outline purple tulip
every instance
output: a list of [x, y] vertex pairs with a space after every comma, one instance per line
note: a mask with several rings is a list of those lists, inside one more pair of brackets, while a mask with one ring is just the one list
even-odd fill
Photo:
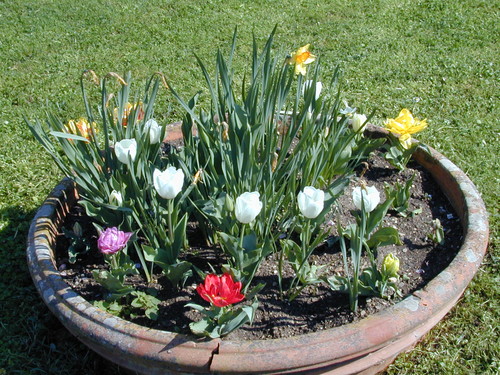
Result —
[[121, 250], [125, 247], [128, 241], [131, 237], [133, 233], [120, 231], [117, 227], [111, 227], [113, 228], [108, 228], [100, 234], [97, 245], [100, 251], [104, 254], [112, 255]]

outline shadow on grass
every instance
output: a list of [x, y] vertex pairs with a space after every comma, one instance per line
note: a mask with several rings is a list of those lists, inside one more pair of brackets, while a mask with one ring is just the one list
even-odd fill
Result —
[[0, 373], [15, 374], [59, 374], [64, 375], [87, 374], [91, 375], [105, 373], [111, 375], [129, 374], [129, 372], [106, 360], [89, 350], [67, 331], [57, 319], [50, 312], [36, 291], [27, 266], [25, 249], [28, 231], [36, 210], [27, 211], [18, 206], [11, 206], [0, 210], [0, 215], [2, 226], [0, 230], [0, 335]]

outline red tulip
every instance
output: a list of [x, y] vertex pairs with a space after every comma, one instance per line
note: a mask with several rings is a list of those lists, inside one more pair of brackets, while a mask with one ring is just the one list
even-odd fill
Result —
[[225, 273], [221, 277], [214, 274], [208, 274], [205, 279], [204, 283], [198, 285], [197, 290], [198, 294], [205, 300], [218, 307], [223, 307], [242, 301], [245, 297], [241, 292], [242, 285], [241, 282], [234, 282], [230, 274]]

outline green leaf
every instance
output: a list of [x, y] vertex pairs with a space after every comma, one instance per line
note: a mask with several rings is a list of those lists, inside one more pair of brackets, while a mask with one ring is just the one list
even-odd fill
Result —
[[146, 309], [145, 313], [146, 317], [147, 317], [151, 320], [156, 321], [158, 317], [158, 309], [152, 308], [148, 308], [150, 309]]
[[243, 237], [243, 248], [247, 251], [251, 251], [256, 249], [257, 247], [257, 237], [255, 233], [256, 232], [251, 232], [251, 233]]
[[382, 222], [392, 204], [393, 198], [388, 198], [383, 203], [378, 205], [373, 211], [369, 213], [366, 225], [366, 233], [368, 234], [372, 232], [375, 228], [379, 226]]
[[264, 288], [266, 284], [264, 283], [260, 283], [254, 287], [250, 290], [246, 292], [245, 297], [246, 300], [251, 300]]
[[146, 260], [149, 262], [153, 262], [157, 259], [158, 255], [158, 250], [150, 246], [143, 244], [141, 246], [143, 251], [145, 260]]
[[402, 243], [400, 239], [399, 233], [396, 228], [389, 227], [385, 227], [378, 230], [372, 234], [367, 242], [367, 244], [370, 248], [374, 248], [380, 246], [385, 246], [394, 244], [401, 245]]
[[213, 321], [205, 317], [199, 321], [190, 323], [189, 326], [192, 333], [199, 336], [203, 336], [207, 337], [216, 338], [220, 337], [218, 330], [218, 328]]
[[89, 142], [89, 140], [88, 139], [84, 137], [79, 135], [61, 132], [55, 131], [51, 131], [50, 134], [54, 136], [59, 138], [63, 138], [68, 139], [81, 141], [85, 142]]
[[327, 278], [326, 279], [327, 282], [329, 286], [332, 290], [341, 292], [342, 293], [348, 293], [350, 287], [350, 283], [348, 279], [345, 277], [338, 275], [334, 275]]
[[114, 275], [107, 271], [102, 271], [94, 270], [92, 274], [95, 280], [111, 293], [110, 299], [117, 299], [134, 291], [133, 287], [124, 286], [120, 278]]
[[163, 268], [163, 272], [167, 278], [174, 286], [183, 285], [188, 277], [192, 276], [191, 263], [186, 261], [183, 261], [178, 263], [170, 265], [165, 265], [161, 268]]

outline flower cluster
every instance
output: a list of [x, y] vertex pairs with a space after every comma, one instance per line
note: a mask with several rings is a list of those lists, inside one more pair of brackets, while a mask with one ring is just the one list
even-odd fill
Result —
[[[272, 58], [272, 36], [261, 52], [255, 45], [252, 55], [250, 81], [234, 83], [230, 58], [218, 57], [213, 79], [204, 69], [208, 89], [210, 106], [199, 105], [196, 97], [184, 99], [161, 76], [155, 75], [147, 82], [145, 91], [138, 101], [132, 103], [130, 95], [130, 74], [123, 78], [115, 73], [108, 74], [101, 80], [101, 106], [85, 102], [88, 119], [71, 120], [65, 125], [50, 115], [47, 132], [38, 122], [29, 126], [66, 175], [75, 180], [84, 207], [100, 233], [96, 244], [110, 268], [93, 274], [114, 301], [142, 301], [148, 316], [156, 317], [155, 298], [135, 289], [125, 280], [127, 276], [141, 274], [148, 283], [160, 272], [174, 289], [183, 287], [197, 274], [205, 279], [195, 290], [210, 307], [188, 304], [205, 317], [190, 326], [194, 333], [210, 337], [219, 337], [253, 319], [257, 305], [257, 294], [263, 286], [253, 284], [263, 260], [273, 257], [276, 261], [279, 297], [293, 300], [310, 285], [326, 283], [336, 290], [349, 293], [354, 310], [358, 296], [372, 294], [387, 297], [395, 286], [399, 265], [395, 257], [385, 257], [381, 269], [376, 259], [378, 246], [397, 242], [400, 238], [393, 228], [384, 228], [382, 221], [396, 194], [382, 202], [378, 190], [362, 183], [352, 191], [356, 223], [343, 228], [337, 223], [345, 269], [343, 275], [328, 275], [328, 267], [318, 266], [311, 260], [315, 250], [331, 236], [331, 225], [325, 225], [325, 218], [331, 219], [339, 197], [345, 192], [356, 169], [373, 151], [384, 147], [384, 140], [373, 139], [364, 135], [369, 118], [347, 104], [342, 107], [340, 89], [322, 86], [318, 64], [312, 73], [309, 66], [316, 61], [308, 43], [287, 57]], [[183, 111], [181, 148], [163, 144], [167, 127], [153, 118], [155, 99], [161, 87], [167, 87]], [[385, 126], [398, 144], [388, 151], [393, 160], [406, 158], [412, 146], [411, 135], [426, 128], [426, 120], [418, 121], [404, 108], [398, 117], [386, 121]], [[189, 246], [188, 223], [205, 236], [204, 241], [218, 251], [225, 264], [208, 272], [192, 265], [183, 254]], [[108, 93], [106, 83], [111, 77], [121, 84], [120, 92]], [[58, 141], [66, 157], [54, 152], [53, 138]], [[235, 94], [234, 87], [244, 87], [243, 99]], [[293, 273], [290, 278], [284, 277], [286, 269]]]

